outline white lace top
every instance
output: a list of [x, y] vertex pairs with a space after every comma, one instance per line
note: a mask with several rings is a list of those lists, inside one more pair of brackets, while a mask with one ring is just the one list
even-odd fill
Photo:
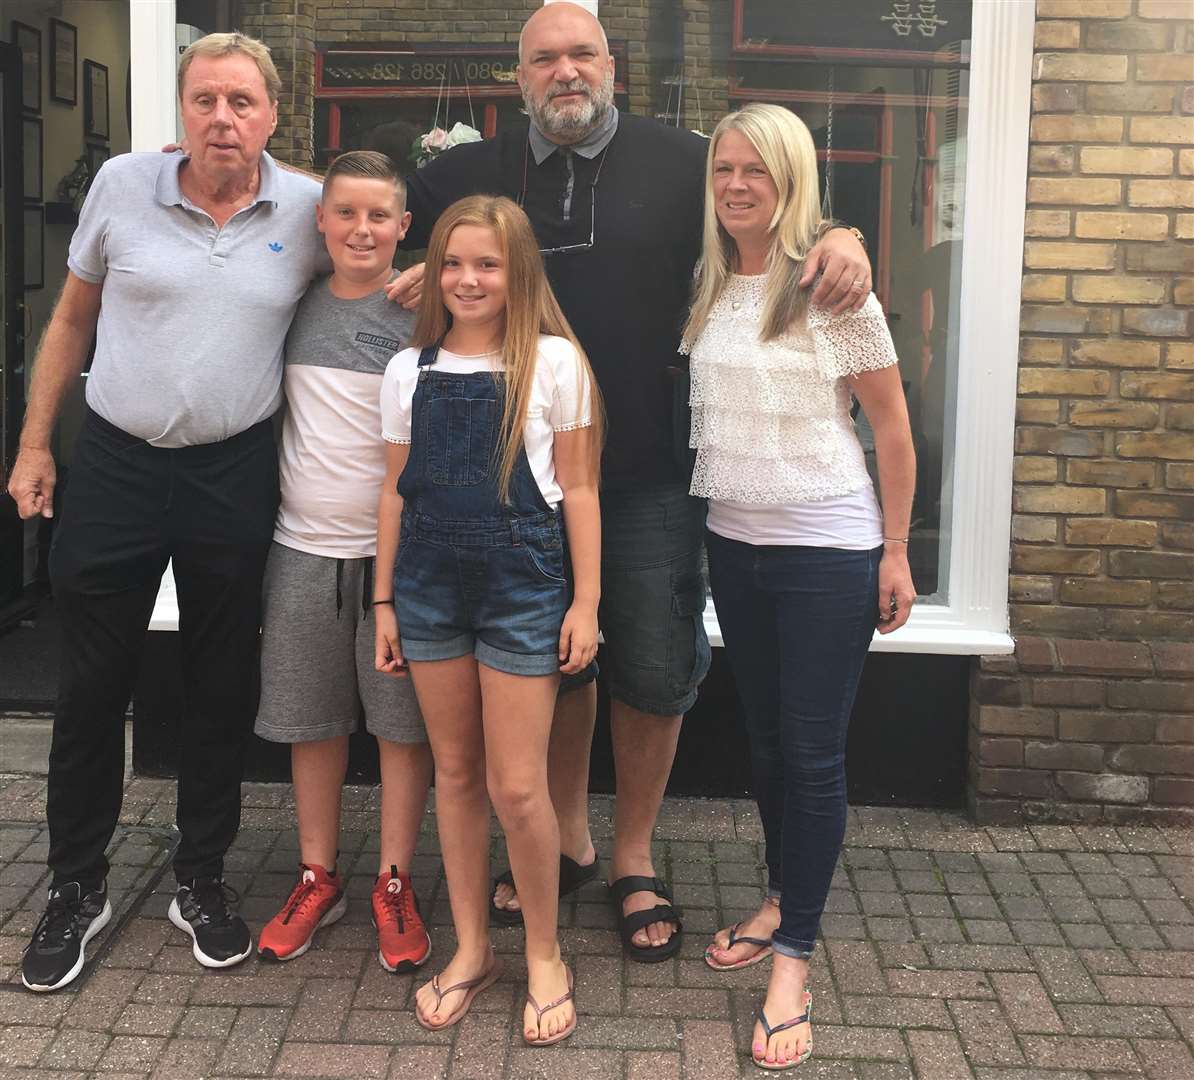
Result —
[[861, 490], [871, 484], [850, 414], [851, 394], [844, 377], [893, 365], [898, 362], [882, 308], [872, 293], [859, 312], [836, 315], [810, 306], [806, 323], [768, 344], [759, 341], [766, 276], [733, 275], [695, 343], [682, 345], [682, 351], [691, 352], [691, 446], [697, 450], [691, 494], [710, 498], [760, 504], [818, 502]]

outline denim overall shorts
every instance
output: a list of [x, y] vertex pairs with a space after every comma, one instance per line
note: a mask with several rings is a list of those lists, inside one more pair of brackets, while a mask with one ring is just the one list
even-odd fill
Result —
[[434, 661], [472, 654], [487, 667], [516, 675], [545, 675], [559, 672], [558, 635], [572, 595], [560, 515], [548, 506], [533, 475], [524, 448], [518, 452], [505, 505], [499, 500], [497, 448], [505, 391], [503, 373], [456, 374], [434, 369], [439, 346], [428, 346], [418, 356], [419, 373], [412, 404], [412, 445], [396, 489], [404, 501], [395, 572], [395, 603], [402, 650], [409, 661]]

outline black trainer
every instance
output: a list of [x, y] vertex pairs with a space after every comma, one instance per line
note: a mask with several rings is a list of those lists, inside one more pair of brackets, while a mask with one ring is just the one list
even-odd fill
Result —
[[22, 982], [26, 988], [39, 992], [54, 991], [68, 984], [78, 976], [85, 964], [85, 945], [109, 923], [112, 914], [105, 883], [98, 889], [86, 891], [79, 882], [71, 882], [49, 889], [46, 908], [22, 957]]
[[200, 877], [180, 884], [169, 908], [169, 919], [174, 925], [188, 934], [193, 939], [193, 955], [202, 966], [216, 968], [227, 967], [243, 961], [252, 952], [252, 940], [247, 926], [240, 916], [228, 910], [228, 904], [239, 902], [239, 894], [219, 878]]

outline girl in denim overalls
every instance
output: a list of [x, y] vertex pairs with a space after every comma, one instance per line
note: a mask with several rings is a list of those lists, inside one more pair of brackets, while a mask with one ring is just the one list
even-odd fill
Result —
[[435, 758], [439, 831], [458, 948], [442, 974], [417, 992], [416, 1018], [434, 1031], [455, 1024], [500, 973], [489, 937], [489, 799], [502, 823], [525, 920], [528, 990], [523, 1037], [531, 1046], [560, 1041], [575, 1028], [571, 973], [562, 961], [557, 936], [559, 837], [547, 781], [548, 742], [560, 674], [582, 670], [596, 653], [600, 531], [597, 491], [601, 437], [599, 405], [589, 364], [551, 293], [531, 226], [522, 210], [506, 197], [474, 196], [455, 203], [441, 215], [431, 237], [414, 347], [392, 358], [383, 382], [382, 409], [388, 472], [379, 507], [378, 566], [394, 563], [394, 576], [377, 574], [377, 667], [398, 674], [409, 663]]

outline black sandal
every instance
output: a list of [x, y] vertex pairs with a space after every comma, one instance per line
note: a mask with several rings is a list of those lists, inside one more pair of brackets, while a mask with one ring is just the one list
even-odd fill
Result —
[[[619, 931], [625, 951], [632, 960], [642, 963], [660, 962], [674, 956], [681, 947], [682, 924], [679, 909], [673, 906], [671, 892], [661, 879], [632, 875], [610, 882], [609, 889], [616, 911]], [[669, 922], [675, 924], [675, 929], [667, 942], [658, 946], [641, 946], [633, 941], [633, 934], [655, 922]], [[626, 898], [637, 892], [649, 892], [665, 898], [669, 902], [625, 915], [622, 906]]]
[[[559, 896], [562, 898], [597, 878], [599, 871], [600, 855], [595, 853], [594, 861], [587, 865], [581, 865], [567, 855], [561, 854], [560, 859], [559, 884]], [[490, 917], [492, 922], [502, 926], [518, 926], [523, 924], [523, 915], [521, 909], [513, 910], [497, 907], [493, 901], [493, 893], [499, 884], [505, 884], [516, 889], [512, 872], [508, 869], [494, 879], [490, 903]]]

